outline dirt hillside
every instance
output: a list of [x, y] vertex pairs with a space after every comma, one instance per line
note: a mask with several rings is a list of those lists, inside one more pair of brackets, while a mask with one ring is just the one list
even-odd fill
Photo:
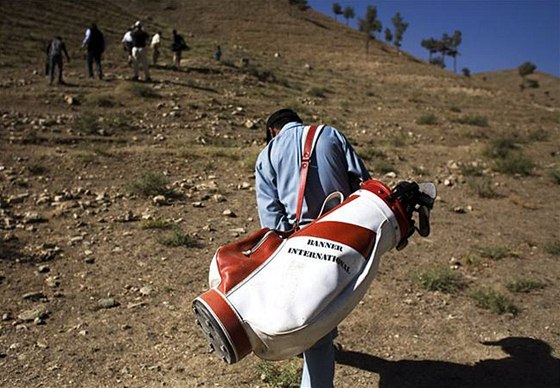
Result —
[[[207, 289], [208, 264], [216, 248], [259, 228], [254, 189], [253, 169], [256, 156], [264, 144], [264, 122], [272, 110], [291, 106], [308, 122], [327, 123], [339, 128], [353, 144], [373, 175], [391, 186], [402, 180], [433, 181], [438, 184], [438, 199], [432, 217], [432, 234], [425, 240], [416, 235], [405, 250], [384, 255], [378, 275], [362, 302], [339, 327], [336, 387], [552, 387], [560, 380], [559, 352], [560, 212], [556, 206], [560, 197], [560, 79], [539, 72], [528, 77], [538, 81], [538, 87], [522, 90], [515, 70], [464, 77], [436, 68], [380, 42], [372, 42], [366, 56], [364, 36], [313, 10], [300, 11], [279, 0], [196, 0], [118, 1], [25, 0], [0, 2], [0, 359], [0, 387], [262, 387], [298, 384], [290, 374], [302, 367], [299, 357], [267, 365], [253, 355], [229, 367], [209, 352], [191, 314], [191, 301]], [[161, 63], [151, 67], [152, 82], [134, 82], [120, 42], [127, 27], [140, 19], [150, 35], [160, 29], [163, 37]], [[87, 78], [81, 42], [86, 28], [94, 20], [107, 40], [103, 80]], [[46, 43], [57, 34], [64, 38], [72, 61], [64, 66], [65, 85], [49, 85], [44, 73]], [[172, 67], [171, 30], [177, 29], [191, 46], [179, 68]], [[286, 383], [275, 382], [270, 368], [278, 368]], [[224, 53], [219, 62], [212, 57], [218, 44]]]

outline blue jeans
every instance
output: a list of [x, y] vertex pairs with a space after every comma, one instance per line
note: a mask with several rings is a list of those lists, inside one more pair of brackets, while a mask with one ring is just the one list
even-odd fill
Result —
[[335, 359], [335, 351], [333, 343], [334, 338], [338, 335], [337, 328], [336, 328], [321, 339], [313, 346], [303, 353], [304, 359], [302, 378], [300, 388], [332, 388], [334, 385]]
[[87, 64], [88, 76], [92, 79], [94, 75], [93, 70], [93, 63], [95, 60], [97, 72], [100, 80], [103, 76], [101, 62], [101, 53], [96, 53], [88, 51], [87, 54]]

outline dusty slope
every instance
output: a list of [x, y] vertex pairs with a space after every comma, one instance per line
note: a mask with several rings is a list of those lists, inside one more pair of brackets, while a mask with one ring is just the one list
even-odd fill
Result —
[[[511, 337], [531, 337], [543, 341], [559, 352], [560, 332], [557, 322], [560, 268], [550, 247], [559, 240], [558, 185], [548, 173], [559, 170], [559, 79], [549, 77], [538, 92], [548, 90], [547, 100], [509, 88], [511, 82], [461, 78], [434, 68], [377, 43], [366, 59], [360, 35], [311, 10], [300, 14], [278, 1], [197, 1], [109, 2], [29, 1], [0, 3], [1, 34], [15, 39], [0, 39], [0, 190], [0, 314], [0, 386], [263, 386], [255, 356], [229, 368], [208, 353], [190, 315], [190, 300], [206, 289], [207, 265], [216, 247], [258, 227], [252, 184], [252, 163], [262, 144], [262, 124], [268, 112], [281, 106], [293, 106], [308, 120], [334, 123], [354, 142], [373, 174], [391, 183], [404, 179], [439, 181], [440, 202], [434, 215], [433, 234], [428, 240], [414, 239], [405, 251], [387, 254], [377, 279], [361, 305], [341, 324], [339, 341], [344, 350], [337, 368], [337, 386], [434, 386], [434, 381], [452, 386], [526, 387], [518, 374], [531, 378], [534, 386], [544, 386], [558, 375], [557, 354], [531, 353], [539, 366], [522, 358], [510, 358], [498, 348], [480, 342]], [[131, 74], [118, 43], [128, 23], [142, 17], [149, 32], [161, 27], [167, 40], [173, 27], [185, 33], [192, 47], [179, 71], [163, 66], [153, 70], [154, 84], [137, 84], [125, 81]], [[110, 43], [105, 62], [106, 81], [85, 80], [79, 45], [85, 25], [95, 17]], [[65, 72], [69, 85], [49, 87], [41, 75], [43, 39], [60, 31], [65, 36], [73, 60]], [[495, 139], [511, 139], [535, 166], [528, 177], [501, 173], [483, 151]], [[454, 295], [423, 290], [413, 280], [413, 273], [432, 265], [455, 268], [469, 286]], [[129, 184], [148, 171], [166, 175], [172, 188], [183, 195], [166, 206], [155, 206], [152, 199], [133, 194]], [[521, 309], [519, 315], [496, 314], [478, 307], [468, 295], [483, 286], [500, 292]], [[170, 247], [160, 242], [175, 232], [165, 225], [174, 224], [200, 244], [197, 248]], [[505, 285], [514, 280], [535, 280], [545, 287], [526, 294], [508, 291]], [[27, 321], [22, 314], [37, 307], [49, 311], [43, 319]], [[224, 48], [224, 61], [219, 64], [210, 58], [217, 43]], [[98, 300], [113, 297], [120, 306], [99, 309]], [[488, 126], [472, 125], [459, 122], [467, 118], [486, 118]], [[484, 181], [499, 195], [492, 198], [479, 198], [490, 191]], [[81, 105], [67, 105], [65, 96], [76, 98]], [[165, 48], [163, 62], [170, 63], [170, 52]], [[522, 352], [530, 352], [526, 341], [521, 341]], [[299, 365], [297, 358], [279, 364]], [[397, 173], [395, 178], [383, 176], [388, 170]], [[249, 66], [241, 67], [240, 59], [249, 59]], [[222, 215], [229, 208], [237, 217]], [[141, 221], [148, 215], [159, 222]], [[53, 15], [63, 8], [65, 17]]]

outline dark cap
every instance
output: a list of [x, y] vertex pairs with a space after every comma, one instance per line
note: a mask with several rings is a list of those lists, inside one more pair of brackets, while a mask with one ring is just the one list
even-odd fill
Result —
[[287, 108], [283, 108], [273, 113], [268, 119], [266, 123], [266, 136], [267, 144], [272, 138], [272, 136], [269, 129], [276, 128], [281, 129], [285, 124], [292, 122], [296, 122], [301, 123], [303, 122], [297, 113], [292, 110]]

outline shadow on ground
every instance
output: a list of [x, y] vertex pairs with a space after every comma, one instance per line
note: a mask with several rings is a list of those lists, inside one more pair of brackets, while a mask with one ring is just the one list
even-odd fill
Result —
[[489, 346], [500, 346], [509, 356], [504, 358], [482, 360], [472, 365], [466, 365], [443, 361], [429, 360], [407, 360], [391, 361], [371, 355], [353, 351], [337, 350], [336, 359], [338, 363], [354, 367], [374, 373], [379, 374], [379, 388], [431, 388], [435, 387], [472, 388], [543, 388], [558, 387], [560, 383], [560, 359], [552, 357], [552, 348], [546, 342], [536, 339], [521, 337], [509, 337], [495, 342], [486, 342], [482, 344]]

